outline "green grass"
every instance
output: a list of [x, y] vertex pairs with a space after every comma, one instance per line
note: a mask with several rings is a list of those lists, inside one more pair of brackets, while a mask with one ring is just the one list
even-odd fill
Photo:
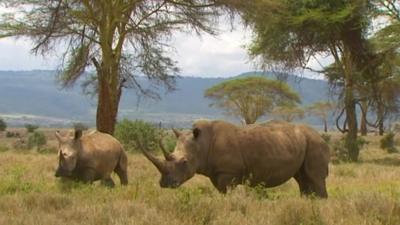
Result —
[[11, 149], [0, 153], [0, 224], [86, 224], [90, 225], [131, 224], [216, 224], [285, 224], [289, 225], [372, 224], [400, 224], [400, 153], [390, 154], [376, 148], [378, 139], [371, 137], [371, 144], [361, 152], [361, 163], [330, 164], [330, 174], [327, 181], [329, 198], [325, 200], [300, 197], [297, 184], [292, 180], [276, 188], [265, 189], [260, 187], [250, 188], [242, 185], [225, 195], [218, 193], [207, 178], [198, 175], [177, 189], [161, 189], [158, 184], [159, 175], [156, 169], [140, 154], [129, 154], [129, 186], [120, 187], [118, 178], [114, 176], [117, 185], [113, 190], [97, 183], [90, 185], [57, 179], [53, 176], [57, 165], [57, 154], [41, 154], [34, 151], [23, 153]]

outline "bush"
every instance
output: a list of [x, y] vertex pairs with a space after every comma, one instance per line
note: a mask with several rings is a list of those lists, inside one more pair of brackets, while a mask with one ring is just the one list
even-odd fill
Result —
[[6, 138], [9, 138], [20, 137], [20, 136], [19, 132], [13, 132], [7, 131], [6, 134]]
[[88, 130], [88, 126], [86, 124], [78, 122], [79, 123], [74, 123], [73, 126], [74, 130], [81, 130], [83, 131]]
[[34, 133], [29, 136], [28, 141], [28, 148], [33, 149], [31, 148], [37, 147], [35, 148], [39, 149], [47, 143], [46, 138], [43, 132], [35, 131]]
[[[350, 161], [350, 158], [348, 150], [345, 145], [346, 140], [346, 136], [342, 136], [340, 139], [332, 143], [332, 145], [331, 149], [333, 150], [332, 155], [332, 162], [337, 162], [335, 163], [342, 162], [346, 162]], [[362, 137], [358, 137], [356, 142], [358, 146], [359, 149], [361, 150], [364, 146], [369, 144], [370, 143], [363, 138]]]
[[324, 133], [322, 134], [321, 135], [321, 136], [327, 144], [329, 144], [331, 140], [331, 135]]
[[139, 120], [132, 121], [127, 119], [125, 119], [117, 123], [114, 134], [117, 139], [122, 143], [127, 151], [135, 151], [139, 149], [141, 143], [146, 149], [153, 150], [158, 149], [158, 141], [162, 134], [162, 130], [157, 128], [153, 125], [149, 123]]
[[4, 120], [0, 118], [0, 131], [5, 131], [7, 127], [7, 126]]
[[30, 124], [25, 124], [25, 128], [26, 128], [28, 133], [33, 133], [36, 129], [40, 128], [36, 125]]
[[385, 135], [384, 135], [380, 141], [380, 148], [387, 151], [389, 153], [393, 153], [398, 152], [398, 151], [395, 146], [395, 142], [394, 140], [395, 134], [392, 132], [390, 132]]

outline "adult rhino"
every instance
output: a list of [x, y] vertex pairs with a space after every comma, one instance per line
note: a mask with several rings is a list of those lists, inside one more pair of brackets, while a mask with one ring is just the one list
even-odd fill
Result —
[[85, 182], [92, 182], [97, 180], [101, 180], [103, 184], [114, 187], [114, 183], [111, 177], [111, 173], [114, 171], [119, 177], [122, 185], [127, 185], [128, 181], [127, 174], [127, 157], [122, 146], [115, 138], [110, 135], [96, 131], [83, 135], [81, 130], [75, 130], [74, 137], [69, 137], [61, 136], [58, 130], [55, 134], [59, 143], [59, 165], [54, 176], [59, 177], [65, 177], [78, 180]]
[[144, 154], [157, 168], [161, 174], [160, 187], [176, 188], [198, 173], [209, 177], [214, 186], [222, 193], [226, 193], [228, 187], [247, 182], [252, 186], [261, 185], [272, 187], [279, 185], [294, 177], [299, 186], [301, 194], [308, 195], [313, 194], [319, 197], [327, 198], [326, 184], [325, 180], [328, 175], [329, 151], [327, 144], [315, 130], [304, 125], [295, 125], [284, 122], [273, 121], [259, 125], [240, 127], [221, 121], [210, 121], [202, 120], [194, 123], [192, 131], [186, 132], [173, 131], [178, 139], [174, 150], [170, 155], [163, 149], [165, 160], [161, 160], [153, 156], [146, 149], [142, 149]]

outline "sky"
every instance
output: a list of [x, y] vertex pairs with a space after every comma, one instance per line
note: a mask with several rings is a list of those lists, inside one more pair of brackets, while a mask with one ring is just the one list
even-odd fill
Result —
[[[225, 77], [234, 76], [244, 72], [251, 71], [256, 69], [250, 61], [244, 46], [250, 41], [251, 33], [241, 25], [237, 25], [235, 30], [231, 30], [230, 26], [221, 24], [220, 27], [220, 32], [218, 36], [214, 36], [206, 34], [200, 36], [183, 33], [176, 33], [170, 42], [175, 50], [172, 54], [172, 58], [178, 62], [178, 66], [181, 70], [181, 75], [186, 76], [221, 77]], [[59, 64], [60, 60], [58, 56], [63, 52], [59, 51], [44, 57], [40, 55], [36, 56], [30, 52], [33, 45], [30, 40], [22, 38], [19, 39], [11, 38], [0, 39], [0, 70], [13, 70], [56, 69]]]
[[[172, 58], [178, 62], [178, 66], [181, 70], [180, 74], [183, 76], [208, 77], [229, 77], [238, 75], [245, 72], [259, 70], [250, 59], [247, 53], [245, 46], [249, 44], [251, 39], [251, 31], [237, 22], [233, 28], [227, 24], [219, 24], [219, 36], [213, 36], [206, 34], [200, 36], [183, 33], [176, 33], [170, 42], [175, 50], [172, 54]], [[35, 56], [30, 51], [33, 45], [28, 39], [22, 39], [6, 38], [0, 40], [0, 70], [36, 70], [34, 69], [49, 70], [56, 69], [59, 64], [60, 60], [58, 56], [62, 53], [61, 51], [48, 55], [44, 57], [40, 55]], [[310, 63], [311, 67], [318, 69], [318, 63], [313, 59]], [[312, 78], [319, 78], [319, 76], [305, 71], [305, 75]], [[326, 60], [320, 57], [319, 60]]]

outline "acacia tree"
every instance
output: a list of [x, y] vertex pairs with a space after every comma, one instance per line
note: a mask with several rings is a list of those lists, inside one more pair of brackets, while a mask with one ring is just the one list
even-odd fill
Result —
[[86, 75], [85, 71], [89, 68], [94, 68], [96, 72], [95, 77], [89, 77], [87, 84], [92, 84], [98, 99], [96, 122], [98, 130], [112, 135], [116, 121], [119, 103], [123, 88], [128, 87], [134, 87], [141, 93], [154, 97], [160, 97], [157, 93], [140, 85], [139, 78], [143, 76], [156, 84], [164, 85], [167, 90], [173, 90], [175, 76], [179, 72], [175, 62], [166, 54], [171, 50], [168, 44], [168, 40], [174, 30], [193, 30], [197, 33], [204, 32], [214, 34], [213, 23], [217, 12], [212, 1], [202, 0], [181, 1], [167, 0], [66, 0], [2, 0], [1, 5], [13, 9], [13, 13], [4, 13], [0, 20], [0, 37], [21, 36], [30, 38], [34, 44], [32, 51], [37, 54], [46, 54], [54, 50], [65, 49], [59, 76], [64, 87], [73, 85], [81, 77]]
[[289, 122], [291, 122], [297, 119], [303, 119], [304, 117], [305, 111], [301, 108], [296, 105], [282, 105], [284, 106], [279, 106], [274, 108], [271, 113], [271, 115], [275, 117], [283, 120]]
[[205, 91], [205, 96], [215, 102], [210, 105], [226, 110], [224, 111], [228, 114], [242, 118], [246, 124], [253, 124], [261, 117], [271, 112], [276, 106], [291, 105], [301, 102], [299, 95], [292, 90], [288, 85], [279, 81], [256, 76], [242, 78], [224, 81], [210, 88]]
[[322, 101], [318, 101], [320, 102], [315, 102], [307, 107], [306, 109], [307, 113], [314, 116], [319, 118], [323, 122], [324, 128], [324, 132], [326, 132], [328, 131], [328, 127], [327, 123], [328, 117], [331, 112], [334, 108], [334, 105], [328, 102]]
[[370, 20], [370, 5], [368, 0], [317, 0], [313, 1], [303, 0], [293, 0], [283, 1], [273, 0], [269, 1], [257, 0], [248, 6], [232, 3], [227, 0], [227, 4], [239, 11], [244, 19], [253, 29], [255, 34], [252, 43], [249, 48], [250, 54], [264, 65], [269, 66], [278, 66], [285, 70], [292, 70], [298, 68], [306, 68], [310, 59], [318, 55], [333, 55], [334, 63], [344, 76], [343, 102], [348, 130], [345, 143], [351, 161], [358, 161], [359, 147], [357, 143], [357, 130], [356, 99], [354, 88], [356, 81], [373, 74], [373, 67], [368, 63], [371, 61], [370, 48], [366, 39], [366, 35]]

